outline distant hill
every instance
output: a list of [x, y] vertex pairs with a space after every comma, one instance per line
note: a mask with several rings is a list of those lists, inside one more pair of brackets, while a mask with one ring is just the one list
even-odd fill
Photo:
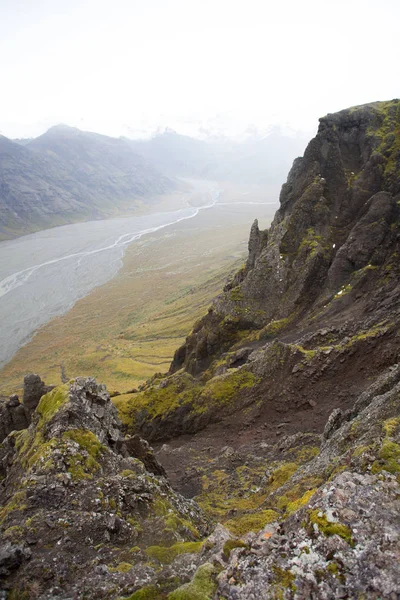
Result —
[[132, 149], [169, 176], [196, 177], [218, 180], [223, 180], [241, 183], [283, 183], [287, 173], [294, 159], [303, 153], [308, 138], [301, 135], [290, 136], [283, 134], [279, 128], [275, 128], [269, 134], [262, 138], [250, 137], [242, 141], [235, 141], [227, 139], [219, 139], [201, 140], [182, 135], [170, 130], [156, 135], [148, 140], [128, 140]]
[[0, 240], [57, 225], [113, 215], [122, 210], [134, 207], [138, 199], [145, 200], [154, 195], [171, 191], [177, 184], [159, 172], [141, 156], [136, 155], [130, 145], [123, 140], [85, 132], [65, 126], [55, 126], [42, 136], [22, 145], [0, 135]]

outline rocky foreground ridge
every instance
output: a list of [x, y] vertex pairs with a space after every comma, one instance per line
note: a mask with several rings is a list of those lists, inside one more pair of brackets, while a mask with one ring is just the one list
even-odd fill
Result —
[[[28, 428], [20, 422], [20, 431], [4, 430], [0, 454], [2, 480], [0, 490], [0, 579], [3, 598], [127, 598], [137, 600], [371, 599], [400, 597], [400, 365], [399, 361], [400, 143], [400, 100], [353, 108], [322, 119], [317, 136], [310, 143], [303, 158], [296, 160], [281, 194], [281, 206], [269, 231], [260, 231], [256, 222], [251, 229], [248, 260], [176, 353], [170, 373], [155, 377], [135, 393], [110, 398], [104, 388], [91, 379], [78, 379], [52, 391], [41, 388], [36, 409], [27, 411], [15, 397], [2, 410], [25, 412]], [[155, 444], [155, 454], [140, 436]]]

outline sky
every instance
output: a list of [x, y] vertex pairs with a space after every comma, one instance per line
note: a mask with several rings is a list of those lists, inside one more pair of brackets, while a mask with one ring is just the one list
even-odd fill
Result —
[[219, 133], [234, 136], [251, 126], [261, 131], [278, 122], [296, 130], [314, 131], [320, 116], [354, 105], [400, 97], [400, 2], [396, 0], [295, 0], [0, 0], [0, 133], [9, 137], [27, 137], [39, 135], [52, 125], [61, 123], [114, 136], [125, 135], [140, 137], [166, 127], [191, 135], [202, 136]]

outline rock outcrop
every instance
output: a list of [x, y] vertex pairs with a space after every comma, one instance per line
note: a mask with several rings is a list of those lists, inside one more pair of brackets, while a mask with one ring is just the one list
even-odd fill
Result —
[[306, 327], [305, 319], [313, 317], [325, 326], [332, 320], [335, 296], [352, 291], [351, 299], [364, 290], [373, 278], [376, 290], [387, 282], [376, 283], [382, 275], [390, 278], [399, 244], [400, 148], [398, 139], [400, 120], [400, 101], [394, 100], [349, 109], [321, 119], [317, 136], [310, 142], [303, 157], [296, 160], [280, 194], [280, 207], [268, 232], [259, 232], [257, 221], [252, 226], [249, 245], [249, 257], [244, 271], [215, 303], [211, 313], [202, 319], [175, 357], [171, 371], [183, 367], [195, 375], [208, 367], [214, 357], [227, 350], [235, 337], [226, 331], [226, 319], [233, 321], [237, 341], [242, 330], [262, 328], [274, 322], [280, 331], [300, 322]]
[[[237, 549], [228, 566], [218, 577], [218, 594], [229, 599], [269, 599], [273, 598], [294, 599], [317, 598], [323, 600], [333, 600], [337, 598], [397, 598], [400, 593], [400, 567], [396, 557], [400, 549], [399, 521], [400, 505], [400, 420], [399, 383], [400, 371], [398, 366], [395, 373], [389, 372], [382, 378], [378, 387], [374, 386], [356, 402], [352, 412], [322, 445], [318, 455], [295, 472], [296, 473], [269, 497], [269, 505], [283, 507], [287, 515], [279, 524], [266, 526], [263, 531], [249, 535], [247, 539], [248, 547]], [[319, 481], [318, 487], [311, 489], [311, 481]]]
[[36, 408], [42, 396], [52, 390], [54, 386], [47, 386], [41, 379], [39, 375], [35, 374], [29, 374], [24, 378], [23, 401], [21, 405], [18, 395], [14, 394], [8, 400], [0, 401], [0, 443], [6, 438], [8, 434], [15, 430], [16, 431], [27, 428], [30, 423], [32, 414]]
[[180, 434], [196, 432], [214, 422], [230, 420], [236, 429], [244, 422], [266, 422], [273, 435], [283, 416], [296, 413], [298, 430], [311, 431], [321, 432], [333, 408], [348, 411], [360, 393], [390, 365], [397, 364], [400, 342], [397, 332], [400, 315], [400, 273], [398, 257], [400, 253], [400, 150], [400, 101], [394, 100], [349, 109], [321, 119], [318, 134], [309, 144], [303, 157], [296, 160], [281, 193], [279, 207], [269, 231], [260, 231], [256, 220], [251, 228], [248, 261], [228, 284], [203, 318], [198, 321], [182, 347], [177, 350], [167, 378], [158, 378], [127, 402], [130, 412], [126, 424], [132, 431], [154, 441], [163, 441]]
[[[9, 592], [7, 598], [108, 598], [131, 593], [146, 584], [169, 590], [190, 578], [196, 567], [203, 537], [209, 530], [209, 521], [194, 502], [174, 493], [165, 479], [146, 470], [145, 463], [155, 470], [162, 471], [146, 442], [123, 440], [116, 411], [104, 386], [99, 385], [92, 379], [77, 379], [72, 383], [56, 388], [42, 397], [34, 413], [29, 428], [11, 433], [0, 447], [0, 472], [2, 479], [0, 486], [0, 588]], [[131, 455], [138, 451], [143, 461]]]

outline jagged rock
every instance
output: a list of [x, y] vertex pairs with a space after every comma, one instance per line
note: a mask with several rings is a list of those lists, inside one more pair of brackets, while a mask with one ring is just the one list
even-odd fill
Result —
[[339, 409], [334, 409], [329, 418], [324, 429], [323, 436], [324, 439], [329, 439], [334, 431], [339, 428], [343, 421], [343, 412]]
[[14, 407], [19, 406], [20, 402], [19, 403], [19, 398], [17, 394], [13, 394], [12, 396], [11, 394], [9, 401], [7, 402], [7, 406], [11, 408], [12, 407]]
[[[399, 99], [355, 108], [322, 118], [317, 136], [310, 142], [303, 157], [296, 160], [280, 195], [280, 207], [268, 232], [259, 232], [257, 220], [251, 227], [247, 265], [216, 300], [211, 313], [203, 318], [199, 325], [176, 355], [171, 366], [171, 373], [184, 366], [190, 373], [197, 374], [208, 367], [213, 358], [229, 349], [225, 328], [227, 318], [235, 319], [236, 342], [242, 329], [262, 327], [280, 321], [279, 331], [298, 322], [299, 316], [330, 304], [335, 295], [347, 294], [346, 286], [357, 288], [362, 279], [364, 290], [367, 278], [375, 278], [373, 271], [396, 255], [398, 242], [400, 178], [395, 167], [399, 159], [394, 134], [399, 125]], [[329, 310], [319, 322], [326, 328], [329, 324]], [[354, 296], [360, 291], [355, 288]]]
[[395, 557], [399, 549], [398, 510], [397, 504], [400, 487], [394, 476], [387, 474], [381, 476], [361, 475], [346, 472], [336, 476], [325, 489], [316, 494], [306, 509], [287, 520], [277, 533], [272, 534], [261, 532], [248, 550], [240, 549], [240, 555], [233, 558], [230, 566], [219, 575], [217, 595], [236, 600], [281, 598], [294, 599], [318, 598], [322, 600], [334, 600], [338, 598], [396, 598], [400, 593], [400, 567]]
[[19, 397], [15, 394], [11, 395], [7, 402], [0, 402], [0, 444], [13, 430], [18, 431], [27, 428], [30, 423], [32, 414], [43, 395], [52, 390], [55, 386], [46, 386], [39, 376], [34, 374], [28, 374], [24, 380], [24, 404], [20, 404]]
[[164, 468], [157, 460], [152, 449], [146, 440], [142, 439], [138, 434], [124, 439], [124, 443], [128, 453], [131, 456], [137, 458], [143, 462], [148, 471], [157, 475], [166, 477], [166, 473]]
[[0, 442], [4, 440], [11, 431], [16, 430], [20, 430], [28, 427], [30, 420], [25, 410], [24, 406], [20, 404], [17, 395], [14, 399], [4, 403], [0, 402]]
[[[1, 572], [6, 588], [17, 594], [28, 593], [30, 582], [35, 581], [40, 587], [43, 600], [71, 597], [103, 598], [130, 593], [145, 584], [157, 585], [160, 578], [159, 555], [170, 557], [171, 576], [175, 577], [175, 586], [191, 577], [200, 559], [201, 539], [209, 530], [211, 523], [194, 502], [174, 493], [164, 477], [156, 477], [146, 469], [144, 463], [164, 474], [147, 443], [139, 439], [125, 443], [117, 413], [104, 386], [89, 378], [78, 378], [74, 382], [56, 388], [41, 398], [28, 429], [10, 434], [0, 446], [0, 462], [3, 479], [0, 484], [0, 555], [4, 568]], [[129, 456], [128, 448], [133, 449], [140, 450], [142, 460]], [[196, 556], [185, 561], [180, 555], [194, 552]], [[21, 540], [27, 540], [31, 548], [21, 546]], [[29, 564], [24, 560], [31, 554]]]
[[41, 379], [39, 375], [31, 373], [25, 376], [24, 381], [23, 400], [24, 406], [28, 413], [32, 413], [36, 408], [42, 396], [53, 389], [54, 386], [46, 386], [44, 382]]
[[247, 268], [250, 269], [254, 267], [256, 259], [259, 256], [261, 248], [261, 235], [258, 224], [258, 220], [256, 218], [251, 227], [248, 245], [248, 257], [246, 265]]
[[15, 570], [21, 565], [24, 560], [28, 560], [31, 556], [31, 551], [27, 548], [22, 545], [14, 545], [10, 543], [7, 543], [0, 547], [0, 579], [5, 577], [9, 575], [11, 571]]
[[[144, 384], [124, 408], [125, 429], [158, 441], [190, 433], [190, 444], [163, 446], [158, 453], [178, 484], [224, 522], [202, 547], [195, 542], [210, 531], [209, 523], [197, 505], [172, 491], [148, 444], [138, 437], [124, 438], [106, 390], [91, 379], [79, 379], [42, 397], [27, 431], [10, 433], [1, 447], [0, 521], [5, 544], [32, 540], [32, 558], [6, 577], [6, 584], [14, 590], [33, 576], [44, 586], [43, 600], [60, 597], [101, 597], [157, 594], [166, 597], [173, 585], [184, 584], [169, 600], [195, 594], [197, 582], [203, 581], [208, 598], [247, 599], [364, 598], [397, 598], [400, 594], [398, 515], [400, 456], [400, 339], [397, 332], [400, 314], [400, 201], [399, 149], [394, 137], [400, 123], [400, 101], [358, 107], [321, 119], [319, 131], [302, 158], [296, 160], [280, 195], [281, 206], [268, 232], [261, 232], [254, 222], [249, 243], [249, 260], [230, 282], [175, 355], [169, 375]], [[180, 554], [182, 541], [191, 545]]]

